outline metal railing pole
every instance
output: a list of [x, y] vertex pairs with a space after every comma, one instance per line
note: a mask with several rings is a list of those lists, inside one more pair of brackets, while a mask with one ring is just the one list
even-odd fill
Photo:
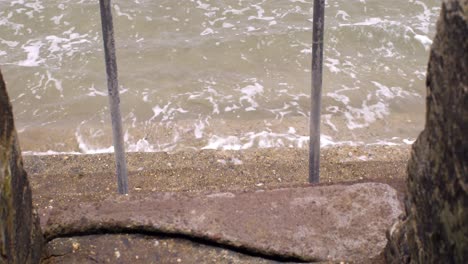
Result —
[[128, 194], [128, 180], [125, 155], [124, 143], [123, 139], [121, 114], [119, 105], [120, 101], [118, 87], [118, 81], [116, 57], [111, 7], [110, 0], [100, 0], [101, 24], [102, 22], [103, 41], [105, 53], [105, 61], [106, 67], [108, 88], [110, 109], [112, 124], [114, 149], [116, 164], [116, 170], [118, 182], [118, 192], [121, 194]]
[[309, 183], [318, 183], [320, 179], [320, 134], [321, 98], [322, 88], [322, 76], [323, 54], [324, 19], [325, 0], [314, 0], [313, 13], [313, 32], [312, 55], [312, 78], [311, 101], [310, 126], [309, 161]]

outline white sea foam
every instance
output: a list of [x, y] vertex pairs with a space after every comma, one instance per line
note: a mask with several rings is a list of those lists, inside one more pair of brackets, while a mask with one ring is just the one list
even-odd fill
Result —
[[121, 11], [120, 6], [116, 4], [114, 4], [114, 8], [117, 16], [123, 16], [127, 18], [129, 20], [133, 20], [133, 18], [129, 13], [125, 13]]
[[427, 34], [429, 33], [430, 19], [432, 13], [424, 2], [420, 1], [415, 1], [415, 3], [423, 8], [423, 12], [419, 14], [416, 16], [419, 20], [420, 24], [416, 27], [417, 29], [422, 31], [423, 33]]
[[400, 87], [390, 87], [390, 88], [378, 82], [374, 81], [370, 82], [373, 83], [378, 89], [375, 93], [377, 97], [384, 99], [393, 99], [396, 97], [404, 98], [415, 97], [419, 97], [420, 95], [416, 93], [412, 93], [404, 90]]
[[432, 45], [432, 40], [426, 36], [424, 35], [419, 35], [417, 34], [413, 37], [417, 40], [424, 46], [426, 50], [429, 50], [431, 45]]
[[0, 38], [1, 41], [0, 42], [1, 43], [6, 45], [11, 48], [14, 48], [18, 46], [19, 44], [19, 42], [17, 41], [11, 41], [5, 40]]
[[230, 23], [224, 22], [222, 26], [224, 28], [233, 28], [234, 26], [234, 25]]
[[227, 9], [224, 11], [223, 11], [222, 15], [231, 14], [236, 15], [240, 15], [245, 14], [243, 13], [251, 9], [249, 8], [251, 7], [244, 7], [246, 8], [239, 9], [235, 9], [233, 8]]
[[64, 15], [62, 13], [61, 15], [55, 16], [53, 16], [50, 20], [54, 22], [54, 24], [58, 25], [60, 24], [62, 19]]
[[49, 47], [47, 49], [50, 53], [58, 55], [53, 55], [54, 57], [59, 56], [62, 54], [66, 54], [67, 56], [71, 56], [78, 52], [79, 52], [79, 46], [86, 43], [90, 43], [91, 42], [87, 39], [89, 35], [85, 34], [81, 35], [81, 34], [71, 31], [75, 29], [73, 28], [67, 32], [64, 32], [64, 37], [59, 37], [54, 35], [50, 35], [45, 38], [48, 42]]
[[[158, 126], [174, 131], [172, 135], [160, 141], [127, 133], [126, 145], [130, 151], [166, 151], [214, 146], [218, 149], [292, 146], [296, 147], [308, 145], [297, 131], [303, 131], [303, 126], [290, 126], [289, 121], [303, 117], [307, 123], [310, 108], [311, 2], [306, 0], [272, 1], [257, 0], [227, 3], [207, 0], [153, 2], [136, 0], [129, 4], [114, 4], [115, 21], [119, 26], [116, 42], [118, 50], [120, 80], [125, 86], [121, 99], [125, 126], [146, 131]], [[409, 144], [413, 133], [398, 139], [377, 139], [381, 125], [388, 122], [385, 133], [397, 132], [394, 115], [410, 115], [406, 119], [417, 120], [424, 111], [416, 108], [423, 105], [427, 52], [430, 46], [439, 6], [431, 2], [417, 1], [403, 2], [411, 8], [396, 12], [388, 2], [370, 3], [358, 1], [350, 7], [349, 3], [341, 0], [327, 4], [327, 35], [325, 40], [323, 109], [322, 122], [327, 133], [332, 133], [334, 138], [322, 138], [328, 145], [357, 142], [363, 130], [376, 129], [377, 136], [361, 141], [375, 143]], [[40, 125], [51, 127], [53, 122], [71, 123], [82, 115], [107, 112], [106, 105], [97, 105], [108, 92], [102, 85], [105, 81], [105, 69], [102, 65], [102, 48], [100, 29], [87, 22], [97, 20], [99, 16], [87, 1], [61, 1], [52, 4], [44, 0], [20, 1], [3, 3], [0, 19], [3, 34], [0, 40], [0, 64], [8, 66], [3, 69], [16, 86], [25, 88], [13, 95], [16, 109], [22, 109], [16, 116], [25, 127]], [[80, 152], [110, 152], [109, 146], [86, 133], [82, 133]], [[236, 125], [218, 130], [219, 121], [233, 120], [240, 123], [244, 120], [253, 121], [247, 126]], [[17, 66], [27, 67], [28, 78], [21, 79]], [[107, 123], [107, 115], [96, 116], [92, 123]], [[89, 109], [73, 109], [84, 104], [82, 100], [90, 100]], [[79, 10], [81, 16], [77, 17], [75, 10]], [[84, 22], [79, 17], [90, 18]], [[217, 119], [213, 124], [206, 122]]]
[[27, 59], [23, 60], [18, 63], [19, 66], [30, 67], [34, 67], [38, 66], [45, 61], [44, 59], [40, 57], [40, 50], [43, 45], [44, 44], [40, 41], [31, 41], [25, 45], [22, 46], [23, 50], [27, 53]]
[[363, 128], [367, 127], [378, 119], [382, 119], [389, 114], [388, 106], [382, 102], [378, 102], [374, 104], [368, 105], [367, 101], [363, 101], [361, 108], [354, 107], [350, 106], [347, 106], [347, 110], [344, 114], [346, 118], [347, 122], [347, 128], [353, 130], [359, 128]]
[[412, 139], [404, 139], [402, 140], [405, 144], [409, 145], [411, 145], [417, 140]]
[[336, 17], [340, 17], [341, 20], [347, 21], [350, 16], [348, 13], [343, 10], [338, 10], [338, 11], [335, 16]]
[[187, 113], [188, 111], [180, 107], [170, 107], [172, 103], [168, 103], [162, 108], [158, 105], [152, 108], [154, 114], [153, 115], [149, 120], [150, 121], [160, 116], [161, 116], [161, 121], [164, 121], [173, 120], [177, 114], [182, 113]]
[[364, 20], [366, 21], [354, 23], [347, 23], [339, 24], [339, 26], [370, 26], [379, 24], [384, 22], [386, 21], [381, 19], [381, 18], [376, 17], [373, 17], [369, 18]]
[[261, 6], [260, 4], [257, 5], [256, 4], [252, 5], [257, 11], [257, 15], [255, 16], [250, 16], [249, 15], [248, 20], [258, 19], [256, 20], [265, 20], [270, 21], [275, 19], [275, 17], [269, 16], [264, 16], [265, 12], [265, 11]]
[[[307, 136], [303, 136], [287, 133], [275, 133], [264, 131], [256, 133], [252, 132], [246, 133], [240, 137], [234, 136], [221, 137], [219, 136], [212, 136], [209, 140], [208, 144], [201, 149], [233, 150], [237, 150], [248, 149], [253, 147], [260, 148], [273, 148], [282, 147], [303, 148], [308, 147], [309, 137]], [[362, 142], [350, 141], [335, 141], [329, 136], [321, 134], [321, 147], [324, 147], [340, 145], [355, 145], [363, 144]]]
[[205, 127], [205, 125], [200, 119], [195, 125], [194, 134], [196, 139], [199, 139], [203, 137], [203, 131]]
[[95, 88], [94, 84], [92, 84], [88, 89], [89, 93], [88, 91], [87, 95], [92, 97], [99, 96], [107, 96], [108, 94], [108, 92], [106, 91], [101, 91]]
[[129, 144], [128, 148], [127, 146], [127, 151], [130, 152], [155, 152], [155, 150], [153, 146], [145, 139], [138, 139], [136, 143], [134, 144]]
[[209, 28], [205, 28], [207, 29], [203, 29], [205, 30], [199, 34], [202, 36], [213, 34], [215, 33], [213, 29]]
[[94, 147], [87, 143], [86, 140], [81, 134], [78, 129], [75, 133], [75, 137], [78, 144], [78, 147], [81, 153], [88, 154], [110, 153], [114, 152], [114, 147], [110, 146], [106, 148], [98, 147]]
[[257, 82], [256, 82], [252, 85], [248, 85], [240, 89], [241, 93], [244, 95], [240, 97], [240, 102], [242, 105], [242, 101], [246, 101], [251, 104], [250, 105], [249, 107], [245, 108], [245, 111], [254, 111], [258, 107], [258, 103], [255, 101], [255, 97], [258, 95], [263, 93], [264, 89], [262, 85]]
[[47, 80], [45, 83], [45, 87], [48, 87], [50, 83], [51, 84], [52, 84], [55, 89], [60, 93], [60, 97], [62, 98], [64, 97], [63, 92], [62, 80], [61, 80], [57, 78], [53, 77], [52, 73], [50, 71], [46, 71], [47, 79]]
[[339, 102], [344, 103], [342, 104], [346, 105], [348, 104], [350, 100], [348, 96], [341, 94], [340, 94], [338, 90], [337, 92], [330, 92], [325, 95], [329, 97], [330, 97]]
[[49, 150], [47, 151], [42, 152], [40, 151], [24, 151], [23, 150], [22, 155], [27, 156], [33, 156], [31, 155], [37, 156], [56, 155], [77, 155], [84, 154], [86, 153], [76, 152], [64, 152]]
[[209, 143], [201, 149], [214, 149], [233, 150], [240, 150], [242, 147], [241, 143], [239, 138], [235, 136], [222, 137], [214, 135], [209, 139]]
[[332, 115], [330, 114], [322, 114], [322, 116], [321, 117], [325, 124], [326, 125], [330, 127], [333, 131], [338, 132], [338, 129], [336, 125], [331, 121], [332, 117]]
[[330, 58], [326, 58], [325, 61], [324, 65], [333, 73], [337, 73], [341, 72], [340, 67], [339, 69], [340, 63], [341, 62], [337, 59]]

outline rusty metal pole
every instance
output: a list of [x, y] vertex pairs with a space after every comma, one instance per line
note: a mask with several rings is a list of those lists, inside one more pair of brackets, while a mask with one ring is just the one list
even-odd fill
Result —
[[109, 100], [110, 109], [112, 124], [114, 149], [116, 164], [116, 170], [118, 182], [118, 192], [121, 194], [128, 194], [128, 180], [125, 155], [124, 143], [122, 129], [122, 122], [120, 108], [120, 101], [118, 87], [118, 79], [114, 35], [110, 0], [100, 0], [101, 24], [102, 22], [103, 41], [105, 53], [105, 62], [106, 66]]
[[320, 127], [321, 105], [322, 81], [323, 51], [324, 25], [324, 18], [325, 0], [314, 0], [313, 13], [313, 27], [312, 60], [312, 78], [311, 101], [310, 126], [309, 161], [309, 183], [318, 183], [320, 179], [319, 172], [320, 174]]

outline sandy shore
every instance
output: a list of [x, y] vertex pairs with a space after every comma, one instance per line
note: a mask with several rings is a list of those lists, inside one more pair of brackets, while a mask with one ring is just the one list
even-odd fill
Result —
[[[308, 153], [306, 149], [280, 148], [282, 149], [253, 149], [238, 151], [213, 151], [209, 150], [168, 153], [128, 153], [127, 157], [130, 194], [166, 191], [187, 191], [191, 192], [202, 191], [253, 190], [308, 185]], [[72, 201], [89, 202], [101, 200], [117, 192], [113, 154], [98, 154], [96, 155], [68, 155], [24, 156], [25, 167], [28, 172], [33, 192], [35, 206], [39, 208], [64, 205]], [[321, 184], [373, 181], [388, 183], [402, 193], [405, 188], [406, 163], [409, 157], [410, 146], [341, 146], [322, 149]]]

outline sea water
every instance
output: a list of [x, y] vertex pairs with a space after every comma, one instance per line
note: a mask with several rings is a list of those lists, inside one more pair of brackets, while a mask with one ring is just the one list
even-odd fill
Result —
[[[127, 151], [176, 151], [190, 149], [234, 149], [281, 147], [308, 147], [311, 84], [312, 0], [136, 0], [130, 1], [112, 0], [122, 113]], [[345, 144], [411, 144], [423, 128], [425, 107], [425, 73], [436, 22], [440, 9], [440, 0], [328, 0], [326, 6], [321, 131], [321, 146]], [[98, 0], [0, 0], [0, 66], [7, 83], [23, 151], [27, 153], [55, 153], [59, 152], [92, 153], [113, 151]]]

